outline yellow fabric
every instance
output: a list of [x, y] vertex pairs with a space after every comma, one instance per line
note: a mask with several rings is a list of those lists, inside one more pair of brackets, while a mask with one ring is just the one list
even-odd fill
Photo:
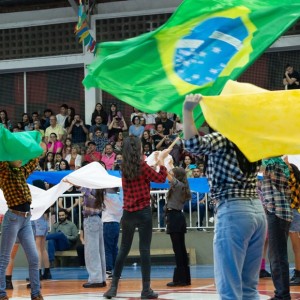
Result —
[[204, 96], [200, 104], [206, 120], [209, 125], [215, 130], [220, 132], [230, 140], [235, 143], [250, 161], [256, 161], [260, 159], [286, 154], [300, 154], [300, 90], [291, 90], [269, 91], [263, 89], [247, 83], [239, 83], [229, 80], [220, 96]]

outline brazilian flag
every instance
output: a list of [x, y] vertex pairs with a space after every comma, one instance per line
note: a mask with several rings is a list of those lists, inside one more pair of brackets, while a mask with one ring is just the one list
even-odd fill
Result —
[[[181, 114], [183, 101], [186, 94], [191, 93], [200, 93], [204, 95], [218, 95], [221, 91], [228, 79], [236, 79], [286, 30], [300, 17], [300, 0], [185, 0], [165, 24], [156, 30], [137, 37], [118, 42], [107, 42], [98, 44], [98, 53], [95, 59], [88, 67], [89, 73], [82, 83], [88, 88], [93, 87], [100, 88], [129, 104], [145, 112], [156, 112], [160, 110]], [[200, 107], [196, 117], [202, 119]]]

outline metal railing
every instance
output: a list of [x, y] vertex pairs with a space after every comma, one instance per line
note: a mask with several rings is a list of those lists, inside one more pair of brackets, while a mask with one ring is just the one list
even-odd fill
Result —
[[[166, 197], [168, 190], [151, 190], [151, 205], [153, 213], [153, 230], [165, 230], [165, 217], [164, 208]], [[200, 224], [200, 212], [199, 205], [197, 205], [197, 210], [193, 212], [192, 208], [191, 201], [189, 201], [189, 207], [188, 212], [184, 212], [185, 216], [186, 216], [187, 226], [188, 229], [192, 229], [205, 230], [214, 228], [214, 224], [210, 222], [211, 217], [213, 217], [213, 213], [209, 209], [209, 204], [208, 206], [209, 199], [207, 194], [205, 194], [205, 213], [202, 227]], [[69, 197], [71, 198], [70, 220], [77, 225], [79, 231], [82, 227], [82, 207], [80, 199], [82, 196], [82, 194], [63, 194], [58, 198], [63, 198], [63, 206], [66, 207], [66, 198]], [[58, 221], [58, 209], [59, 211], [58, 199], [53, 206], [55, 210], [50, 213], [55, 215], [55, 220]], [[74, 205], [77, 198], [79, 198], [78, 209], [78, 214], [77, 209]], [[199, 197], [199, 193], [197, 193], [197, 204], [201, 199]]]

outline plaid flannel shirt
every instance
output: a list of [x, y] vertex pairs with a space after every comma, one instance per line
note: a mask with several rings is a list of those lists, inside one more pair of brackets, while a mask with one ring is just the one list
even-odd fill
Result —
[[122, 177], [122, 184], [124, 195], [124, 207], [123, 205], [124, 210], [131, 212], [141, 210], [145, 207], [150, 206], [150, 182], [165, 183], [167, 175], [167, 171], [164, 166], [160, 166], [159, 172], [157, 172], [144, 161], [141, 164], [141, 171], [140, 175], [136, 178], [132, 180], [128, 180]]
[[185, 140], [184, 144], [187, 151], [196, 155], [206, 155], [208, 159], [206, 173], [210, 187], [210, 196], [217, 201], [233, 198], [238, 198], [243, 197], [258, 198], [256, 190], [257, 173], [256, 172], [247, 176], [241, 171], [233, 144], [226, 138], [218, 132], [215, 132], [204, 136], [203, 137], [195, 136], [188, 140]]
[[31, 194], [26, 180], [29, 176], [36, 168], [40, 159], [36, 158], [38, 159], [33, 159], [23, 166], [19, 168], [11, 168], [7, 162], [0, 162], [0, 187], [2, 190], [5, 198], [7, 202], [8, 207], [11, 207], [23, 204], [27, 202], [31, 204], [32, 197], [31, 199]]
[[263, 204], [265, 208], [269, 213], [274, 214], [279, 218], [291, 222], [293, 218], [292, 210], [290, 206], [291, 195], [288, 182], [289, 178], [284, 174], [283, 165], [276, 163], [266, 164], [266, 167], [262, 183], [261, 188], [263, 199]]

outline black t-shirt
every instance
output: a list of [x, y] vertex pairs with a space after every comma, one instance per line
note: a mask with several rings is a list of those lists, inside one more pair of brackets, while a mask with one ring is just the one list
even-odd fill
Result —
[[[156, 147], [159, 142], [164, 138], [162, 137], [158, 134], [154, 134], [156, 135], [152, 135], [152, 137], [154, 144], [155, 150], [157, 150]], [[159, 150], [165, 149], [166, 147], [165, 142], [163, 142], [162, 146]]]
[[164, 135], [169, 135], [170, 133], [170, 129], [174, 128], [173, 127], [173, 121], [172, 121], [169, 119], [165, 120], [167, 121], [163, 121], [161, 120], [162, 125], [163, 123], [164, 131]]
[[[80, 194], [81, 192], [76, 190], [76, 189], [74, 186], [71, 191], [67, 190], [63, 195], [68, 194]], [[66, 208], [68, 208], [72, 206], [72, 197], [65, 197], [66, 204]], [[75, 203], [75, 201], [76, 197], [74, 195], [73, 199], [73, 203]]]
[[[293, 71], [289, 76], [291, 78], [295, 78], [296, 80], [296, 82], [292, 84], [288, 84], [287, 88], [290, 90], [291, 89], [299, 89], [300, 87], [300, 75], [297, 71]], [[286, 79], [286, 77], [284, 73], [283, 79]]]

